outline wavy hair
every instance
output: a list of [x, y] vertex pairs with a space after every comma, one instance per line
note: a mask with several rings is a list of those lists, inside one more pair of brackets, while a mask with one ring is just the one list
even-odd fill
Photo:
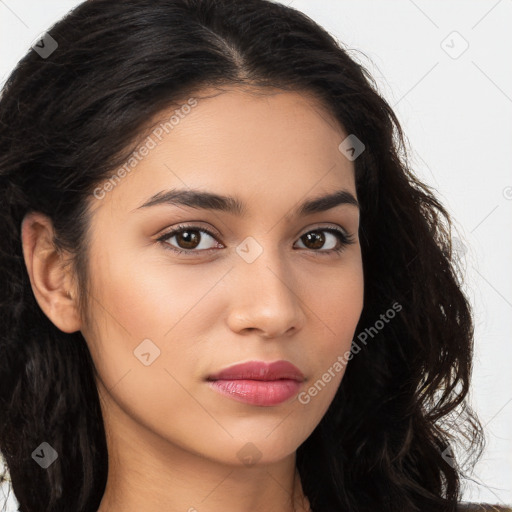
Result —
[[[80, 290], [80, 307], [86, 319], [89, 268], [88, 247], [92, 190], [126, 160], [147, 133], [147, 120], [203, 88], [242, 85], [308, 92], [320, 100], [348, 134], [356, 134], [366, 149], [354, 162], [357, 194], [361, 206], [360, 232], [364, 277], [364, 307], [356, 331], [358, 340], [396, 302], [403, 308], [384, 328], [376, 331], [350, 362], [332, 404], [312, 434], [297, 450], [297, 468], [314, 512], [349, 510], [353, 512], [455, 512], [460, 501], [466, 462], [478, 460], [485, 444], [483, 428], [468, 403], [473, 351], [473, 326], [470, 305], [462, 290], [462, 272], [451, 243], [452, 219], [430, 188], [415, 176], [408, 161], [406, 140], [391, 106], [382, 98], [371, 75], [344, 46], [302, 12], [265, 0], [89, 0], [79, 5], [48, 30], [59, 46], [45, 58], [32, 49], [22, 58], [6, 82], [0, 97], [0, 407], [0, 446], [21, 512], [96, 511], [105, 489], [108, 465], [105, 433], [95, 381], [95, 369], [82, 333], [62, 333], [43, 313], [33, 295], [22, 251], [20, 228], [26, 212], [39, 210], [53, 221], [56, 249], [70, 251]], [[35, 463], [30, 454], [46, 439], [61, 456], [45, 472]], [[454, 455], [456, 447], [463, 444], [464, 461]]]

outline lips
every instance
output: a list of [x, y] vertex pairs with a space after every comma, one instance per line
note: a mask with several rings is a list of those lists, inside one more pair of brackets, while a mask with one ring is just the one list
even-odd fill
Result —
[[208, 377], [208, 385], [212, 390], [233, 400], [255, 406], [265, 407], [278, 405], [289, 400], [297, 395], [305, 379], [301, 371], [295, 366], [287, 361], [279, 361], [271, 363], [260, 361], [250, 361], [250, 362], [234, 365]]
[[294, 365], [287, 361], [282, 360], [277, 362], [268, 363], [261, 361], [252, 361], [245, 363], [234, 365], [208, 377], [207, 380], [211, 381], [222, 380], [245, 380], [268, 381], [273, 381], [285, 379], [292, 380], [300, 382], [304, 382], [304, 376], [300, 370]]

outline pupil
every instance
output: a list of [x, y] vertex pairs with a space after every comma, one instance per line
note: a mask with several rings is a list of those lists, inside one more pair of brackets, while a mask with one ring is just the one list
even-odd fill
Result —
[[186, 249], [195, 248], [194, 243], [197, 245], [199, 237], [198, 236], [194, 231], [184, 231], [178, 235], [178, 239], [185, 239], [184, 244]]
[[325, 239], [324, 235], [320, 232], [312, 232], [314, 233], [309, 233], [306, 235], [306, 239], [310, 242], [312, 238], [316, 238], [316, 242], [314, 239], [313, 242], [314, 248], [320, 248], [324, 245]]

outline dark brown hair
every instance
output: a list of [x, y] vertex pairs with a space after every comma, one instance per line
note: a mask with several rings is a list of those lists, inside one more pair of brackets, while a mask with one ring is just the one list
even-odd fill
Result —
[[[372, 327], [395, 302], [403, 308], [365, 344], [349, 364], [337, 394], [320, 424], [297, 451], [297, 466], [313, 511], [390, 512], [455, 512], [460, 498], [460, 479], [480, 455], [484, 445], [483, 428], [467, 403], [473, 355], [473, 325], [469, 303], [461, 289], [461, 273], [451, 243], [450, 215], [428, 187], [416, 178], [408, 163], [402, 131], [394, 112], [378, 92], [372, 77], [343, 46], [307, 16], [289, 7], [263, 0], [90, 0], [77, 7], [48, 31], [59, 46], [45, 58], [31, 49], [6, 81], [0, 100], [0, 410], [0, 446], [8, 466], [14, 491], [23, 512], [96, 511], [105, 488], [108, 460], [104, 428], [94, 378], [94, 367], [82, 333], [64, 334], [44, 315], [33, 296], [22, 253], [19, 227], [26, 212], [39, 211], [51, 218], [56, 232], [55, 246], [70, 251], [79, 280], [83, 310], [87, 306], [89, 207], [92, 190], [126, 160], [141, 139], [147, 119], [203, 88], [245, 84], [308, 92], [318, 98], [349, 135], [353, 134], [365, 144], [364, 152], [354, 161], [357, 193], [361, 208], [360, 236], [365, 280], [364, 307], [355, 336]], [[45, 439], [62, 455], [45, 472], [32, 460], [31, 453]], [[463, 460], [452, 457], [452, 450], [463, 437], [466, 441]]]

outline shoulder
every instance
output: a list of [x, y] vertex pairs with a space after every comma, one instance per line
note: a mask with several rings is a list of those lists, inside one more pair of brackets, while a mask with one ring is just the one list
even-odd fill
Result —
[[461, 512], [512, 512], [512, 505], [497, 505], [485, 503], [459, 503], [457, 510]]

